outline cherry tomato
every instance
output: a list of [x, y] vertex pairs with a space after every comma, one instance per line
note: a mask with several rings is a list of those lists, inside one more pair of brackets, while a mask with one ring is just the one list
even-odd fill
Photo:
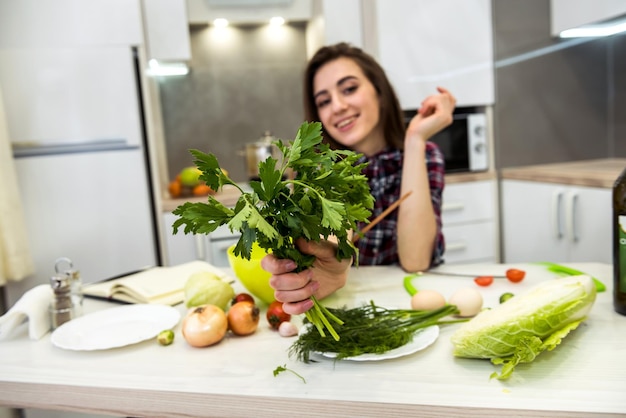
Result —
[[236, 295], [235, 295], [231, 302], [231, 305], [233, 305], [237, 303], [237, 302], [248, 301], [253, 303], [254, 305], [255, 301], [254, 299], [250, 294], [246, 293], [240, 293]]
[[290, 321], [291, 315], [284, 312], [282, 302], [274, 301], [269, 305], [266, 316], [269, 324], [273, 329], [277, 330], [282, 322]]
[[479, 276], [474, 279], [475, 283], [480, 286], [488, 286], [492, 284], [494, 279], [493, 278], [492, 276]]
[[525, 276], [525, 271], [517, 269], [508, 269], [506, 272], [506, 276], [508, 280], [514, 283], [515, 283], [519, 282], [523, 280]]

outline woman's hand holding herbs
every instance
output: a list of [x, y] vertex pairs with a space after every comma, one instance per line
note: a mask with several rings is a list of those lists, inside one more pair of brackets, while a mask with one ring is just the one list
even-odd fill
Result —
[[348, 259], [336, 260], [337, 247], [335, 243], [325, 240], [317, 242], [298, 239], [295, 244], [302, 253], [316, 256], [312, 267], [300, 272], [294, 272], [297, 264], [291, 260], [279, 259], [271, 254], [262, 259], [262, 268], [271, 273], [270, 284], [275, 290], [275, 298], [283, 303], [283, 309], [288, 313], [294, 315], [302, 314], [314, 306], [311, 296], [321, 299], [333, 293], [345, 285], [352, 260]]

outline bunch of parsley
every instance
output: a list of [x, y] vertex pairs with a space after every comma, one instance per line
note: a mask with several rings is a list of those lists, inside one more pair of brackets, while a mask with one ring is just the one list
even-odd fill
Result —
[[[234, 208], [227, 207], [209, 195], [207, 202], [192, 203], [188, 202], [176, 208], [173, 213], [179, 217], [173, 224], [174, 234], [184, 225], [184, 233], [207, 234], [226, 223], [231, 231], [242, 233], [235, 247], [235, 255], [249, 259], [254, 241], [277, 257], [295, 260], [298, 272], [313, 265], [314, 257], [300, 252], [295, 245], [295, 241], [302, 237], [313, 242], [335, 236], [338, 244], [337, 260], [353, 257], [358, 265], [358, 251], [349, 236], [349, 230], [357, 231], [357, 222], [367, 222], [373, 206], [373, 201], [366, 178], [361, 172], [366, 164], [357, 164], [360, 155], [348, 150], [333, 150], [326, 144], [322, 143], [321, 124], [305, 122], [300, 126], [296, 138], [287, 145], [279, 141], [275, 142], [282, 154], [281, 162], [271, 157], [259, 163], [259, 181], [250, 181], [251, 192], [245, 192], [222, 171], [215, 156], [196, 150], [191, 150], [196, 165], [201, 171], [200, 179], [215, 191], [228, 184], [235, 186], [242, 192]], [[326, 317], [339, 321], [313, 297], [314, 308], [307, 312], [307, 316], [323, 336], [325, 327], [335, 339], [339, 338]], [[286, 174], [291, 170], [296, 176], [290, 179]]]

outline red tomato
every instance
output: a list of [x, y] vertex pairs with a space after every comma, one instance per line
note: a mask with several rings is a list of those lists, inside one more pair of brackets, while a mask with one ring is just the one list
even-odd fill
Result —
[[282, 322], [290, 321], [291, 315], [284, 312], [282, 302], [274, 301], [269, 305], [266, 316], [269, 324], [273, 329], [277, 330]]
[[233, 305], [237, 303], [237, 302], [248, 301], [253, 303], [254, 305], [255, 301], [254, 299], [250, 294], [246, 293], [240, 293], [236, 295], [235, 295], [231, 302], [231, 305]]
[[525, 271], [517, 269], [508, 269], [506, 272], [506, 276], [508, 280], [514, 283], [515, 283], [519, 282], [523, 280], [525, 276]]
[[479, 285], [480, 286], [488, 286], [492, 284], [494, 279], [493, 278], [492, 276], [479, 276], [474, 279], [475, 283]]

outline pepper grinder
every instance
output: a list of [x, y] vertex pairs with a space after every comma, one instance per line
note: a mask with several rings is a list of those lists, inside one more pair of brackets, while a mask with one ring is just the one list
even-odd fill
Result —
[[[76, 315], [81, 315], [82, 313], [83, 300], [82, 283], [82, 279], [79, 271], [74, 268], [71, 259], [62, 256], [55, 261], [55, 270], [58, 276], [62, 274], [67, 276], [70, 284], [72, 301], [75, 309]], [[68, 268], [61, 272], [61, 267], [65, 262], [68, 266]]]
[[50, 284], [52, 288], [54, 296], [49, 309], [50, 312], [51, 324], [53, 330], [77, 316], [75, 307], [71, 293], [71, 279], [69, 275], [64, 274], [62, 275], [52, 276], [50, 279]]

